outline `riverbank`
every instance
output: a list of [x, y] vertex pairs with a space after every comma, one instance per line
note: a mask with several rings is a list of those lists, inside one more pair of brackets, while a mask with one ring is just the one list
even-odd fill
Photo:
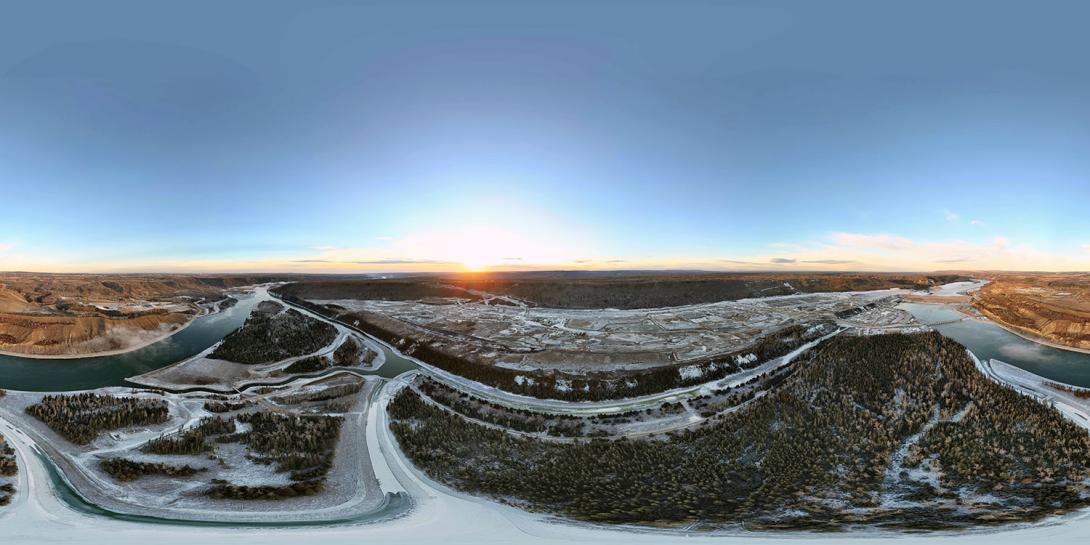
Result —
[[1090, 349], [1086, 349], [1059, 344], [1040, 337], [1027, 332], [1022, 331], [1014, 326], [1011, 326], [1000, 321], [991, 316], [986, 311], [973, 307], [987, 319], [988, 323], [991, 323], [1005, 330], [1026, 340], [1049, 347], [1067, 351], [1085, 354], [1090, 354]]
[[1090, 513], [1081, 512], [1040, 522], [997, 528], [980, 528], [967, 531], [908, 534], [902, 532], [782, 533], [737, 531], [705, 533], [571, 522], [547, 515], [526, 512], [483, 498], [457, 494], [425, 477], [403, 457], [389, 433], [384, 406], [396, 388], [380, 387], [371, 400], [366, 417], [367, 454], [383, 493], [409, 492], [413, 499], [413, 510], [397, 518], [378, 520], [374, 524], [334, 523], [304, 528], [244, 528], [204, 527], [166, 521], [140, 522], [78, 512], [58, 499], [40, 459], [34, 455], [31, 441], [0, 418], [0, 427], [12, 438], [20, 456], [20, 467], [30, 480], [13, 511], [3, 518], [6, 542], [18, 544], [57, 541], [72, 543], [108, 542], [127, 545], [153, 542], [159, 545], [189, 544], [199, 542], [264, 545], [297, 544], [300, 540], [342, 545], [371, 541], [394, 545], [438, 541], [454, 545], [492, 545], [517, 542], [532, 545], [590, 542], [614, 545], [685, 543], [720, 545], [725, 541], [743, 545], [824, 545], [880, 542], [898, 545], [1008, 545], [1045, 540], [1055, 544], [1080, 543], [1090, 531]]
[[982, 315], [965, 313], [961, 304], [946, 305], [938, 303], [903, 302], [898, 307], [909, 311], [921, 322], [964, 345], [985, 360], [996, 358], [1056, 382], [1079, 387], [1090, 387], [1090, 355], [1085, 352], [1051, 344], [1026, 336]]
[[[256, 386], [281, 384], [294, 378], [321, 376], [333, 370], [372, 372], [378, 371], [385, 362], [385, 355], [377, 343], [369, 338], [355, 333], [334, 322], [329, 322], [338, 329], [337, 337], [329, 344], [313, 353], [264, 364], [246, 364], [211, 358], [210, 354], [221, 344], [217, 343], [193, 357], [137, 376], [127, 377], [128, 382], [145, 387], [176, 391], [200, 389], [228, 394]], [[294, 362], [313, 357], [331, 358], [337, 348], [348, 338], [352, 338], [378, 355], [365, 365], [348, 367], [333, 367], [314, 373], [287, 374], [283, 371]]]
[[131, 346], [119, 349], [89, 353], [52, 355], [42, 354], [32, 354], [0, 350], [0, 356], [6, 356], [40, 360], [73, 360], [120, 355], [138, 350], [167, 339], [183, 331], [191, 325], [199, 318], [213, 314], [198, 314], [193, 315], [179, 328], [163, 333], [158, 336], [144, 340]]

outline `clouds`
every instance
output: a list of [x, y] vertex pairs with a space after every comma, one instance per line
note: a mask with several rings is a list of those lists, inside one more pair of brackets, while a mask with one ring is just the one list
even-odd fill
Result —
[[803, 263], [813, 264], [834, 265], [840, 265], [855, 264], [860, 262], [854, 260], [840, 259], [819, 259], [817, 260], [811, 260], [803, 261]]
[[[931, 271], [951, 268], [985, 270], [1071, 270], [1090, 269], [1090, 244], [1076, 246], [1077, 250], [1068, 254], [1044, 251], [1022, 239], [1000, 235], [972, 240], [915, 238], [888, 232], [834, 232], [816, 238], [771, 243], [768, 254], [729, 254], [716, 258], [697, 256], [667, 258], [656, 256], [644, 258], [565, 253], [559, 240], [545, 242], [517, 236], [505, 236], [489, 231], [465, 231], [400, 238], [378, 246], [363, 248], [335, 248], [293, 260], [292, 264], [313, 269], [406, 271], [479, 269], [524, 270], [548, 268], [564, 269], [609, 270], [623, 263], [626, 269], [689, 269], [750, 271], [771, 270], [891, 271]], [[476, 249], [487, 243], [497, 245], [487, 250]]]
[[0, 243], [0, 252], [5, 252], [12, 248], [15, 245], [11, 243]]
[[[946, 222], [951, 223], [960, 223], [962, 219], [961, 215], [954, 211], [947, 209], [943, 209], [941, 212]], [[968, 220], [968, 225], [976, 227], [982, 227], [986, 225], [985, 221], [975, 218]]]
[[345, 260], [323, 259], [295, 259], [290, 261], [293, 263], [316, 263], [338, 265], [412, 265], [435, 264], [443, 264], [452, 265], [456, 262], [425, 259], [393, 258], [382, 258], [380, 259], [367, 259]]
[[887, 234], [865, 234], [838, 232], [833, 234], [829, 237], [835, 244], [846, 247], [874, 249], [897, 250], [904, 250], [912, 248], [915, 244], [911, 239]]
[[995, 236], [989, 239], [966, 240], [958, 239], [915, 239], [889, 233], [863, 233], [835, 232], [822, 239], [794, 245], [798, 249], [789, 255], [779, 255], [768, 261], [774, 263], [822, 264], [841, 270], [875, 270], [922, 271], [943, 269], [955, 264], [964, 269], [1025, 270], [1090, 270], [1090, 245], [1084, 246], [1084, 252], [1045, 251], [1026, 241], [1004, 236]]
[[858, 261], [846, 259], [817, 259], [801, 260], [793, 258], [777, 257], [773, 257], [767, 262], [774, 264], [798, 264], [821, 265], [845, 265], [858, 263]]

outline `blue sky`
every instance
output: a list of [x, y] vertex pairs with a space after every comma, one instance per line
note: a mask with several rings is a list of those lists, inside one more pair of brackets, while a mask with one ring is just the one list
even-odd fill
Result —
[[1086, 2], [835, 2], [185, 2], [45, 2], [5, 2], [0, 31], [0, 270], [280, 270], [347, 271], [548, 267], [627, 268], [653, 267], [909, 270], [947, 268], [1090, 269], [1090, 68]]

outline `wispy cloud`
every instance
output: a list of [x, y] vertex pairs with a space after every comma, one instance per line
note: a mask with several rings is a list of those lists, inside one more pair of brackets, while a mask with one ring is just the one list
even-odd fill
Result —
[[15, 245], [11, 243], [0, 243], [0, 252], [4, 252], [10, 249]]
[[960, 220], [960, 216], [957, 213], [947, 209], [944, 209], [942, 212], [947, 222], [956, 222]]
[[976, 219], [972, 219], [969, 223], [974, 226], [981, 226], [986, 225], [984, 224], [986, 223], [981, 220]]
[[348, 262], [353, 264], [374, 265], [396, 265], [419, 264], [452, 264], [455, 262], [442, 260], [424, 259], [387, 258], [383, 259], [367, 259], [355, 260]]
[[830, 238], [835, 244], [848, 247], [871, 249], [900, 250], [906, 250], [914, 247], [915, 243], [910, 239], [903, 237], [886, 234], [864, 234], [839, 232], [831, 234]]
[[836, 265], [854, 264], [859, 262], [855, 260], [839, 259], [819, 259], [815, 260], [805, 260], [801, 263], [815, 264]]
[[779, 264], [793, 264], [797, 262], [797, 259], [776, 257], [769, 259], [770, 263]]
[[609, 259], [605, 260], [589, 259], [579, 259], [571, 261], [571, 263], [581, 265], [608, 264], [612, 264], [625, 263], [629, 260], [621, 259]]
[[859, 263], [843, 264], [849, 267], [872, 270], [934, 270], [956, 263], [966, 268], [1005, 270], [1084, 270], [1090, 266], [1090, 261], [1083, 252], [1067, 253], [1043, 250], [1018, 239], [998, 236], [982, 241], [970, 241], [955, 239], [913, 239], [889, 233], [855, 233], [837, 232], [828, 235], [825, 242], [815, 241], [810, 251], [797, 253], [793, 256], [801, 262], [818, 261], [831, 265], [834, 260], [854, 261]]
[[347, 260], [325, 259], [299, 259], [291, 260], [292, 263], [316, 263], [331, 264], [354, 265], [397, 265], [420, 264], [452, 264], [453, 262], [447, 261], [424, 259], [390, 258], [384, 258], [382, 259], [365, 259]]

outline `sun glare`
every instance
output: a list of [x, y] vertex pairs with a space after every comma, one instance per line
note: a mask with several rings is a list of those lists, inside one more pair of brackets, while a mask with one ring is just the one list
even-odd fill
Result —
[[398, 250], [406, 255], [425, 256], [444, 262], [460, 264], [464, 270], [476, 272], [500, 268], [515, 268], [521, 265], [563, 263], [571, 260], [563, 251], [539, 239], [496, 227], [479, 225], [455, 228], [445, 233], [433, 233], [408, 237], [400, 244]]

